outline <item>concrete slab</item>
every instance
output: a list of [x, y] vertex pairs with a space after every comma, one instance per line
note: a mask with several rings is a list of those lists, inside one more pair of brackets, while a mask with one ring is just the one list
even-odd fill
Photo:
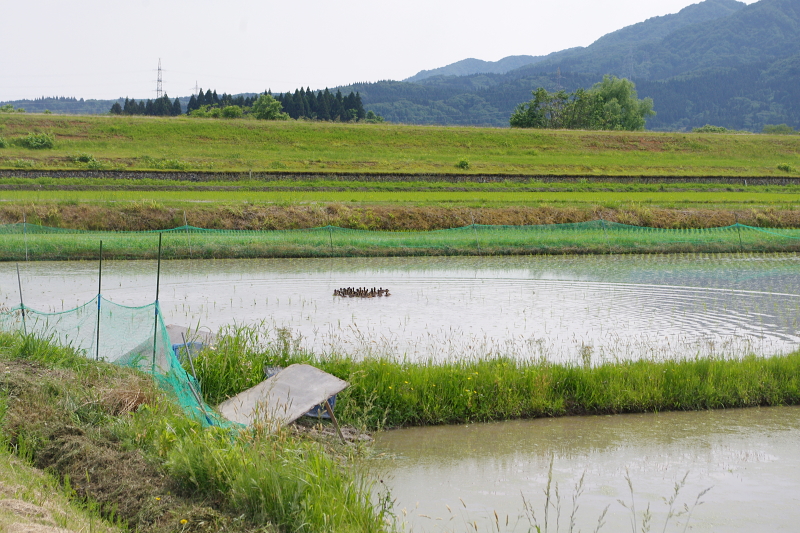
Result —
[[312, 408], [324, 402], [330, 397], [340, 392], [349, 386], [347, 382], [309, 365], [296, 364], [288, 367], [272, 377], [220, 404], [217, 409], [229, 420], [247, 425], [257, 422], [264, 422], [273, 431], [298, 419]]

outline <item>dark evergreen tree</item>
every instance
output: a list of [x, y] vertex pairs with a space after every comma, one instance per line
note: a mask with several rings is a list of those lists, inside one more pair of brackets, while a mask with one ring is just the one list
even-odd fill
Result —
[[176, 98], [173, 103], [172, 106], [171, 115], [173, 116], [177, 116], [182, 114], [182, 111], [181, 104], [178, 98]]
[[109, 113], [113, 114], [118, 115], [122, 114], [123, 110], [123, 109], [119, 102], [115, 102], [112, 106]]

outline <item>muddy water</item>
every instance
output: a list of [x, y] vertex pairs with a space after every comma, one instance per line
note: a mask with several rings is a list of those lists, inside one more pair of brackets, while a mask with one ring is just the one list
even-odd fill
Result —
[[[666, 256], [579, 256], [459, 258], [382, 258], [273, 260], [169, 261], [163, 263], [160, 300], [167, 323], [202, 325], [215, 329], [228, 323], [251, 324], [263, 321], [273, 328], [285, 327], [302, 336], [304, 345], [320, 352], [341, 351], [356, 354], [386, 354], [396, 356], [454, 358], [502, 353], [522, 358], [535, 357], [571, 361], [586, 353], [596, 362], [620, 358], [691, 356], [712, 353], [738, 356], [747, 353], [776, 354], [798, 347], [797, 320], [800, 310], [800, 261], [797, 256], [670, 255]], [[25, 305], [42, 310], [61, 311], [85, 302], [98, 293], [96, 264], [85, 262], [22, 263], [21, 268]], [[155, 300], [156, 263], [149, 261], [105, 262], [102, 295], [116, 303], [141, 306]], [[0, 305], [16, 305], [19, 298], [14, 264], [0, 264]], [[390, 287], [390, 298], [344, 299], [332, 296], [333, 289], [347, 286]]]
[[[609, 506], [604, 532], [630, 531], [631, 512], [617, 501], [631, 505], [631, 493], [625, 477], [628, 472], [632, 485], [640, 529], [643, 511], [650, 505], [653, 531], [662, 531], [669, 508], [662, 498], [669, 499], [676, 484], [688, 473], [675, 508], [692, 507], [699, 493], [712, 486], [692, 515], [689, 530], [722, 532], [797, 531], [800, 523], [800, 407], [785, 407], [740, 410], [567, 418], [385, 431], [377, 437], [377, 448], [386, 454], [377, 460], [385, 484], [391, 488], [399, 516], [405, 520], [405, 528], [415, 531], [474, 531], [471, 525], [475, 521], [480, 531], [503, 531], [528, 532], [531, 522], [524, 511], [523, 495], [542, 526], [549, 465], [553, 459], [552, 503], [549, 514], [550, 531], [556, 531], [555, 482], [561, 499], [560, 527], [566, 532], [572, 510], [576, 484], [585, 473], [583, 494], [578, 498], [577, 529], [593, 531], [604, 508]], [[672, 519], [666, 531], [683, 531], [687, 515]]]

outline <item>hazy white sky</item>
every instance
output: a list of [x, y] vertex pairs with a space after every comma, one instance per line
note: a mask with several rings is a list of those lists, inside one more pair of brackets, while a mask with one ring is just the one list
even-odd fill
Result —
[[470, 57], [493, 61], [509, 55], [541, 55], [575, 46], [587, 46], [604, 34], [648, 18], [676, 12], [698, 0], [495, 0], [491, 2], [474, 0], [382, 0], [299, 1], [229, 0], [225, 2], [202, 0], [72, 0], [39, 0], [35, 2], [4, 0], [0, 14], [3, 50], [0, 54], [0, 101], [47, 96], [68, 96], [109, 99], [118, 97], [151, 98], [155, 96], [158, 59], [162, 60], [164, 90], [172, 97], [192, 94], [195, 85], [229, 93], [292, 90], [300, 85], [321, 88], [356, 82], [406, 78], [421, 70], [434, 68]]

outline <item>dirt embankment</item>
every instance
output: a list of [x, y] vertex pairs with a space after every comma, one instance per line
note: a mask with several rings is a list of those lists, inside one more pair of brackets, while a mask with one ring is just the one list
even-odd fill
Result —
[[53, 203], [31, 204], [9, 204], [0, 206], [0, 224], [22, 223], [23, 219], [30, 223], [62, 228], [105, 231], [137, 231], [167, 229], [183, 226], [185, 220], [192, 226], [212, 229], [257, 230], [303, 229], [330, 225], [354, 229], [400, 231], [422, 231], [461, 227], [473, 223], [491, 225], [527, 225], [573, 223], [600, 219], [633, 225], [676, 229], [721, 227], [738, 223], [762, 227], [800, 227], [800, 209], [794, 209], [678, 209], [639, 207], [630, 208], [586, 207], [500, 207], [496, 208], [385, 206], [355, 207], [338, 204], [290, 206], [270, 205], [199, 205], [181, 209], [144, 202], [111, 207], [102, 205]]

